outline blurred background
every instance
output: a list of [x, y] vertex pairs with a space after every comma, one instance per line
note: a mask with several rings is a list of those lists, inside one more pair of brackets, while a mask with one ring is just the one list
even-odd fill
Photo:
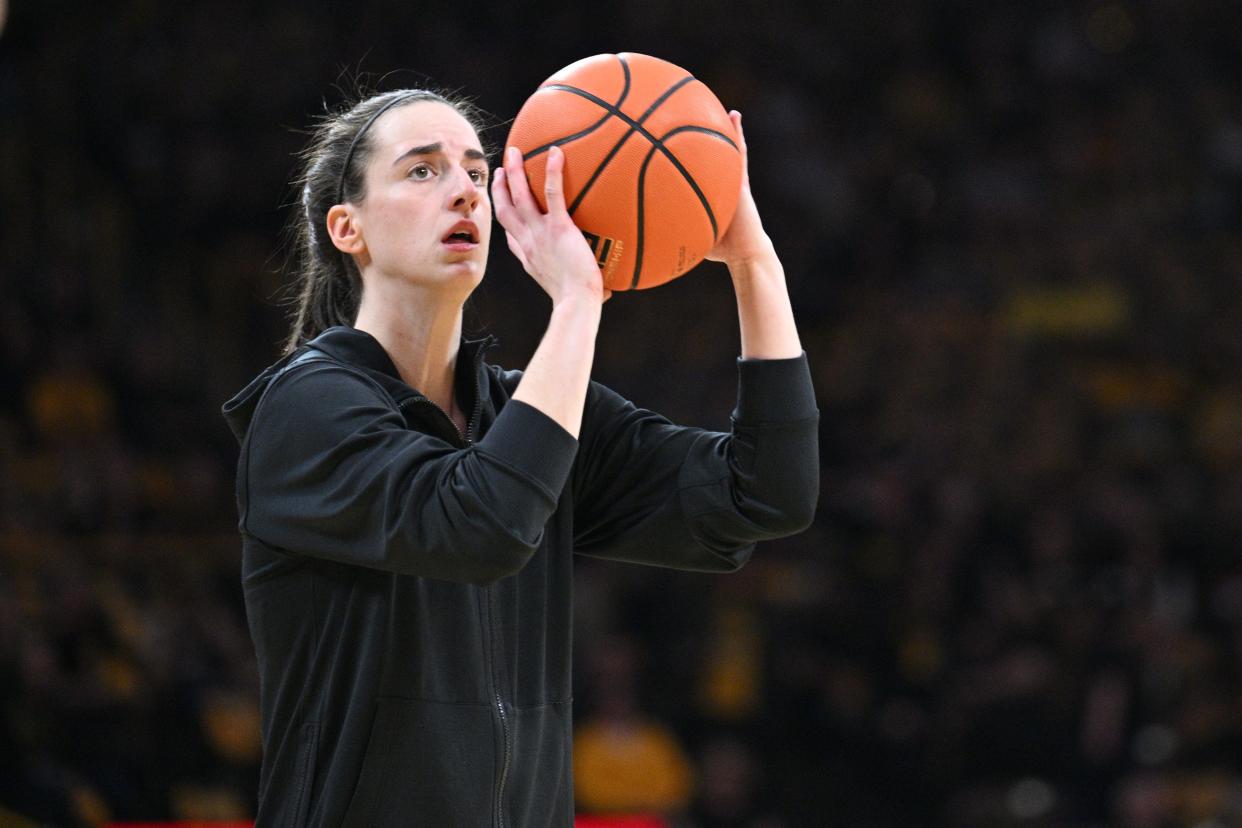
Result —
[[[527, 95], [555, 69], [592, 53], [639, 50], [682, 64], [745, 115], [757, 201], [786, 266], [822, 412], [822, 501], [812, 530], [762, 547], [742, 573], [717, 579], [581, 560], [577, 580], [577, 786], [583, 813], [649, 813], [688, 828], [795, 828], [799, 826], [1242, 826], [1242, 5], [1234, 0], [1106, 0], [1102, 2], [779, 0], [416, 5], [326, 0], [115, 1], [10, 0], [0, 60], [0, 825], [89, 826], [113, 821], [252, 817], [260, 759], [255, 668], [241, 601], [232, 481], [237, 450], [218, 406], [276, 356], [286, 330], [281, 234], [301, 131], [362, 79], [375, 89], [425, 85], [468, 91], [493, 115], [493, 146]], [[595, 377], [682, 423], [726, 428], [735, 388], [736, 320], [728, 275], [708, 264], [671, 285], [608, 303]], [[499, 364], [522, 367], [546, 324], [547, 302], [499, 244], [467, 324], [500, 337]]]

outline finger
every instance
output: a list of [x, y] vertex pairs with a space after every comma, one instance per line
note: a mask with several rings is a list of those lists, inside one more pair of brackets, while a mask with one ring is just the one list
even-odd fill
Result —
[[497, 168], [493, 176], [492, 195], [494, 214], [501, 225], [508, 231], [518, 231], [522, 225], [514, 206], [508, 184], [508, 177], [503, 168]]
[[509, 249], [519, 261], [524, 269], [529, 273], [530, 269], [524, 253], [521, 248], [514, 235], [506, 230], [506, 240]]
[[529, 184], [521, 153], [516, 147], [511, 147], [506, 150], [504, 165], [508, 185], [512, 202], [519, 216], [526, 221], [531, 221], [542, 213], [539, 209], [529, 188]]
[[554, 146], [548, 150], [548, 158], [545, 169], [545, 181], [544, 190], [548, 213], [558, 213], [565, 210], [565, 203], [563, 193], [563, 184], [564, 154], [560, 147]]
[[739, 152], [745, 157], [747, 150], [746, 140], [742, 126], [742, 117], [740, 112], [734, 110], [730, 112], [730, 118], [733, 124], [738, 140]]
[[607, 289], [603, 291], [601, 304], [606, 302], [612, 298], [613, 292], [614, 291]]
[[732, 110], [729, 114], [737, 135], [739, 152], [741, 157], [743, 174], [742, 183], [744, 189], [749, 187], [748, 154], [748, 149], [742, 126], [742, 117], [740, 112], [736, 110]]
[[492, 177], [492, 199], [495, 210], [498, 216], [503, 211], [512, 210], [512, 201], [506, 180], [504, 167], [496, 167]]

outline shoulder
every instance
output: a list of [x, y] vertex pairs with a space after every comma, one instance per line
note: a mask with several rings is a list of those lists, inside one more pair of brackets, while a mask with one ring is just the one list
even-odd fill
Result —
[[376, 413], [389, 411], [395, 414], [400, 412], [396, 402], [380, 383], [360, 369], [324, 354], [294, 363], [273, 377], [255, 414], [251, 430], [261, 429], [265, 424], [279, 424], [282, 428], [291, 421], [310, 427], [339, 424], [364, 412]]
[[[331, 392], [336, 394], [363, 395], [392, 401], [392, 397], [382, 385], [360, 368], [341, 361], [325, 354], [321, 357], [313, 357], [302, 362], [290, 365], [288, 369], [277, 375], [269, 388], [269, 396], [292, 397], [303, 397]], [[318, 402], [323, 402], [324, 398], [318, 398]]]

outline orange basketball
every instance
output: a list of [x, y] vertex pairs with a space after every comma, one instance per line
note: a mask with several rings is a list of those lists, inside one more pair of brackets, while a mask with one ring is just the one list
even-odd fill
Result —
[[736, 209], [743, 169], [737, 137], [727, 112], [709, 88], [677, 65], [644, 54], [601, 54], [575, 62], [549, 77], [524, 104], [511, 128], [507, 144], [521, 150], [533, 194], [545, 210], [543, 190], [547, 149], [560, 145], [565, 153], [564, 194], [570, 215], [592, 245], [609, 290], [652, 288], [678, 277], [698, 263], [726, 231]]

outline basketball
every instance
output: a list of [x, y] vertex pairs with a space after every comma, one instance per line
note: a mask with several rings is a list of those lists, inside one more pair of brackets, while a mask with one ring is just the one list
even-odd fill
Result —
[[725, 109], [709, 88], [685, 70], [669, 62], [639, 53], [600, 54], [571, 64], [545, 80], [521, 108], [511, 128], [507, 144], [521, 150], [533, 194], [544, 211], [544, 174], [548, 149], [560, 145], [565, 155], [563, 186], [567, 210], [588, 241], [602, 270], [605, 287], [615, 291], [651, 288], [677, 278], [701, 261], [727, 229], [736, 209], [741, 184], [742, 164], [737, 135]]

